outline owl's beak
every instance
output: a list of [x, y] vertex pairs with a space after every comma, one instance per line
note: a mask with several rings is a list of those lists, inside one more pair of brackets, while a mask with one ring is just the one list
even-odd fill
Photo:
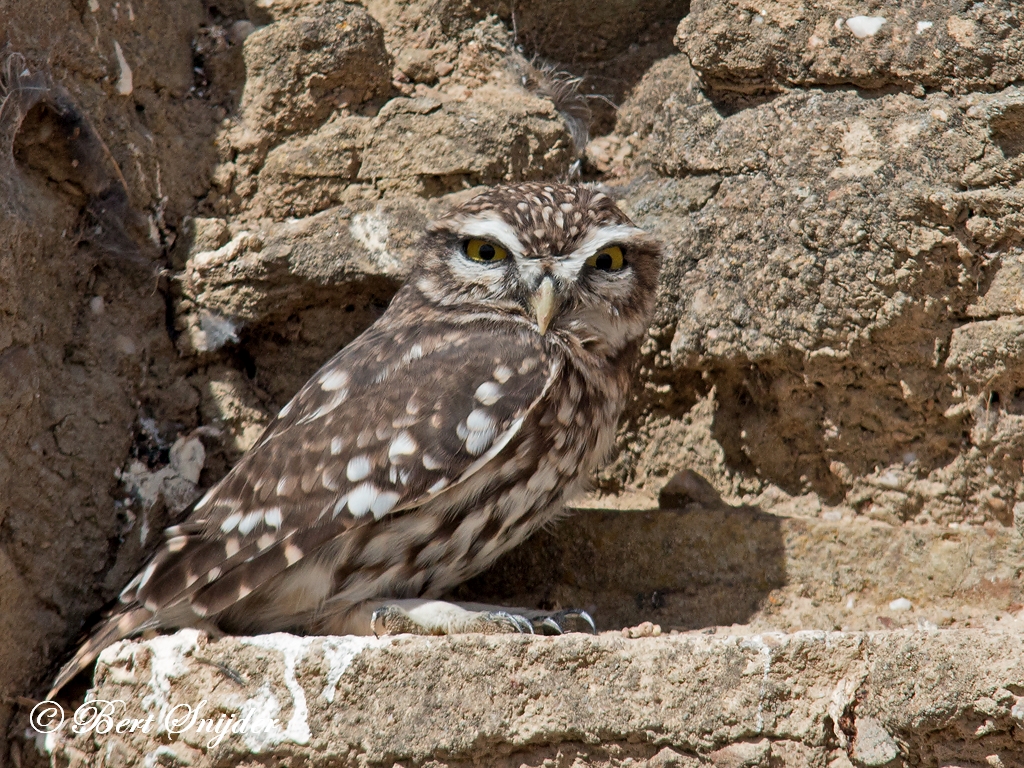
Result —
[[556, 306], [554, 282], [550, 276], [545, 276], [539, 286], [532, 299], [532, 304], [540, 334], [544, 336], [555, 313]]

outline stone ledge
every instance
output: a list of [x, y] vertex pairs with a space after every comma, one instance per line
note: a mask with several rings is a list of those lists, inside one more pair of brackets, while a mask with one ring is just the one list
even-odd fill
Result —
[[[66, 729], [49, 741], [56, 766], [219, 766], [240, 764], [325, 766], [508, 765], [849, 766], [978, 764], [1021, 766], [1024, 744], [1024, 635], [991, 630], [905, 631], [869, 633], [809, 632], [717, 637], [687, 634], [628, 640], [615, 633], [555, 637], [488, 636], [364, 638], [273, 635], [212, 641], [195, 630], [112, 646], [101, 657], [90, 699], [125, 701], [122, 717], [155, 718], [150, 733], [72, 734]], [[250, 733], [229, 735], [210, 747], [211, 735], [188, 727], [175, 737], [160, 731], [161, 718], [178, 706], [203, 702], [200, 715], [236, 723], [249, 714]]]

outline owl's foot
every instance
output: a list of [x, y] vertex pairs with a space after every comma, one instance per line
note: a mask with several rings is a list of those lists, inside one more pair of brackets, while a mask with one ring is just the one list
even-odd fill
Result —
[[555, 635], [571, 632], [597, 633], [594, 622], [585, 611], [574, 609], [554, 612], [473, 604], [457, 604], [433, 600], [395, 600], [376, 604], [369, 620], [371, 632], [376, 636], [402, 634], [439, 635], [469, 633], [499, 634], [514, 633]]
[[538, 609], [520, 608], [506, 608], [474, 603], [459, 603], [460, 607], [472, 611], [481, 612], [488, 611], [492, 612], [499, 611], [513, 614], [529, 622], [533, 634], [550, 635], [558, 635], [566, 633], [576, 633], [597, 634], [595, 623], [589, 614], [581, 609], [567, 609], [559, 611], [547, 611]]

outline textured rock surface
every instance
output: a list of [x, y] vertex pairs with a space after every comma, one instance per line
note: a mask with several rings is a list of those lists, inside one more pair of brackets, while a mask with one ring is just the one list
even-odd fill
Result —
[[[116, 718], [154, 718], [150, 733], [72, 734], [69, 727], [52, 740], [57, 764], [80, 766], [154, 763], [199, 766], [271, 761], [312, 765], [474, 765], [795, 766], [921, 764], [1019, 765], [1024, 704], [1024, 643], [1018, 631], [907, 631], [871, 634], [814, 632], [718, 638], [694, 634], [632, 640], [611, 633], [599, 637], [323, 638], [299, 638], [281, 634], [211, 643], [191, 629], [174, 636], [111, 647], [100, 660], [94, 692], [98, 700], [117, 701]], [[251, 710], [247, 733], [230, 734], [211, 747], [216, 736], [189, 724], [185, 708], [202, 701], [201, 717], [241, 722]], [[184, 720], [176, 737], [158, 730], [170, 717]]]
[[[609, 765], [1019, 765], [1020, 644], [993, 629], [1019, 624], [1024, 493], [1024, 17], [1018, 3], [658, 0], [572, 3], [267, 0], [41, 0], [0, 6], [6, 44], [0, 86], [0, 720], [7, 736], [27, 725], [12, 696], [37, 694], [89, 615], [118, 593], [168, 522], [201, 490], [219, 479], [311, 372], [376, 318], [407, 274], [423, 223], [482, 184], [583, 174], [669, 245], [657, 317], [643, 348], [636, 395], [590, 509], [460, 590], [462, 596], [593, 607], [603, 630], [651, 621], [666, 631], [715, 628], [715, 638], [405, 641], [367, 652], [366, 709], [310, 707], [311, 738], [331, 741], [325, 753], [284, 740], [267, 753], [159, 750], [155, 742], [77, 739], [57, 750], [59, 763], [288, 762]], [[274, 652], [226, 641], [208, 646], [209, 658], [265, 677], [285, 713], [293, 696]], [[881, 630], [897, 634], [806, 636], [777, 641], [790, 667], [758, 668], [762, 651], [730, 635], [818, 629]], [[182, 691], [251, 697], [193, 653]], [[288, 641], [307, 655], [296, 674], [312, 703], [329, 654], [323, 641]], [[463, 725], [460, 676], [496, 697]], [[654, 508], [659, 490], [683, 469], [703, 476], [666, 490], [666, 507], [700, 501], [678, 513]], [[100, 673], [108, 691], [133, 653], [143, 669], [149, 652], [135, 646]], [[0, 756], [21, 768], [42, 757], [19, 737]], [[868, 665], [870, 685], [829, 698], [856, 665]], [[616, 688], [595, 675], [617, 664], [628, 680]], [[581, 96], [564, 85], [584, 75]], [[436, 685], [425, 713], [421, 691]]]

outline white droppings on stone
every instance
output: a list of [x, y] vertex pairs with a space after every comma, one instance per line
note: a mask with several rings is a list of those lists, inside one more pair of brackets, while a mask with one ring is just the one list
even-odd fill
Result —
[[256, 697], [246, 700], [241, 709], [240, 717], [252, 710], [253, 716], [253, 728], [243, 734], [244, 743], [253, 752], [261, 752], [285, 742], [303, 745], [309, 744], [311, 736], [308, 720], [308, 709], [305, 693], [296, 678], [296, 667], [306, 656], [312, 639], [283, 633], [271, 634], [239, 639], [242, 644], [280, 652], [283, 658], [284, 670], [283, 676], [285, 685], [292, 697], [292, 714], [283, 730], [277, 722], [276, 714], [280, 711], [280, 706], [267, 684], [262, 687]]
[[887, 21], [884, 17], [856, 16], [846, 20], [846, 25], [857, 39], [863, 39], [875, 35]]
[[141, 699], [144, 712], [156, 711], [157, 733], [164, 732], [166, 716], [172, 705], [170, 695], [171, 680], [189, 673], [186, 656], [197, 648], [200, 630], [189, 628], [180, 630], [176, 634], [158, 636], [140, 643], [128, 642], [116, 643], [103, 651], [99, 657], [100, 662], [112, 666], [120, 662], [130, 662], [134, 667], [137, 652], [143, 647], [149, 650], [150, 677], [148, 684], [151, 692]]
[[360, 517], [369, 511], [374, 501], [380, 492], [376, 485], [370, 482], [360, 484], [348, 494], [348, 507], [352, 515], [356, 517]]
[[351, 482], [356, 482], [364, 479], [370, 474], [372, 467], [369, 456], [365, 455], [359, 455], [349, 460], [346, 469], [346, 477]]
[[391, 491], [384, 491], [375, 497], [370, 505], [370, 509], [375, 518], [379, 519], [392, 510], [399, 500], [400, 496], [397, 492]]
[[912, 603], [907, 599], [902, 597], [894, 600], [889, 603], [889, 609], [896, 612], [911, 610], [913, 606]]
[[1018, 699], [1011, 709], [1011, 716], [1013, 717], [1022, 723], [1024, 723], [1024, 699]]
[[220, 530], [224, 533], [228, 533], [236, 528], [242, 519], [242, 513], [236, 512], [225, 518], [220, 527]]
[[263, 510], [254, 510], [244, 515], [238, 524], [238, 530], [240, 534], [244, 536], [250, 533], [263, 518]]
[[486, 406], [492, 405], [500, 399], [501, 395], [501, 387], [496, 382], [490, 381], [486, 381], [477, 388], [474, 395], [475, 399]]
[[348, 386], [350, 379], [349, 375], [346, 371], [335, 369], [328, 372], [321, 376], [320, 381], [320, 388], [326, 391], [335, 391], [343, 389]]
[[417, 451], [418, 446], [415, 440], [409, 432], [405, 431], [401, 431], [394, 437], [389, 446], [388, 456], [391, 462], [395, 462], [399, 457], [413, 454]]
[[335, 699], [337, 684], [356, 656], [368, 647], [378, 648], [390, 645], [392, 638], [385, 636], [380, 638], [355, 636], [327, 637], [322, 640], [322, 647], [325, 661], [328, 668], [326, 683], [324, 689], [319, 696], [329, 703], [333, 703]]
[[215, 351], [227, 344], [238, 343], [237, 326], [229, 319], [205, 309], [199, 312], [199, 332], [193, 337], [193, 343], [197, 350], [203, 352]]
[[133, 90], [133, 76], [132, 71], [125, 58], [121, 47], [115, 39], [114, 44], [115, 52], [120, 71], [116, 87], [117, 93], [126, 96], [131, 94]]
[[206, 462], [206, 450], [203, 446], [203, 441], [196, 437], [178, 437], [171, 446], [170, 457], [170, 466], [177, 474], [195, 485], [199, 482], [199, 477], [203, 470], [203, 466]]
[[933, 26], [933, 21], [924, 20], [917, 22], [916, 27], [916, 34], [919, 35], [929, 29]]

